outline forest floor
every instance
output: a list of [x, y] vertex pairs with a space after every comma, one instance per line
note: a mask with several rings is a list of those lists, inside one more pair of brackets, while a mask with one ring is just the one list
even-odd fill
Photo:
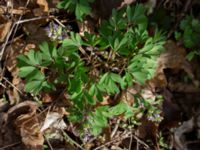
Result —
[[[97, 0], [96, 5], [92, 5], [92, 13], [98, 14], [94, 18], [90, 18], [84, 22], [77, 21], [74, 15], [57, 8], [58, 0], [0, 0], [0, 85], [0, 150], [40, 150], [44, 149], [57, 150], [76, 150], [80, 149], [93, 150], [144, 150], [142, 149], [163, 150], [167, 149], [176, 150], [200, 150], [200, 58], [198, 48], [200, 49], [200, 38], [196, 37], [197, 44], [192, 49], [184, 45], [184, 41], [175, 39], [175, 32], [178, 31], [182, 32], [179, 25], [186, 16], [192, 14], [196, 20], [200, 20], [200, 2], [197, 0], [140, 0], [137, 1], [150, 8], [148, 18], [158, 24], [158, 28], [162, 29], [166, 34], [167, 41], [164, 45], [165, 50], [160, 56], [157, 61], [157, 68], [154, 78], [146, 82], [144, 86], [135, 83], [129, 90], [134, 92], [144, 88], [144, 97], [153, 98], [158, 94], [163, 97], [162, 103], [159, 107], [160, 114], [156, 117], [161, 121], [155, 122], [143, 115], [138, 112], [139, 123], [133, 126], [126, 126], [130, 122], [125, 123], [123, 116], [109, 119], [109, 127], [104, 128], [100, 136], [92, 136], [90, 135], [83, 137], [88, 139], [84, 143], [78, 129], [80, 124], [71, 122], [66, 118], [70, 113], [66, 110], [69, 106], [63, 102], [67, 95], [60, 95], [61, 91], [52, 93], [40, 93], [38, 97], [24, 91], [25, 80], [18, 76], [19, 69], [17, 66], [17, 56], [26, 53], [31, 49], [37, 49], [41, 42], [46, 41], [51, 41], [53, 36], [50, 32], [52, 26], [60, 27], [78, 33], [82, 36], [85, 31], [94, 32], [98, 25], [99, 21], [110, 17], [112, 8], [119, 8], [123, 7], [127, 4], [135, 5], [136, 0], [125, 0], [115, 1]], [[105, 98], [101, 105], [115, 105]], [[115, 96], [107, 99], [115, 99]], [[121, 96], [128, 95], [123, 93]]]

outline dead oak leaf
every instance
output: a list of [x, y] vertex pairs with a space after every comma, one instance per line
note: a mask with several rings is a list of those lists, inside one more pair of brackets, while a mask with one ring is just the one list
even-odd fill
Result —
[[41, 149], [42, 150], [42, 146], [44, 142], [44, 139], [42, 134], [40, 131], [39, 121], [37, 116], [36, 111], [38, 107], [37, 103], [30, 101], [25, 101], [14, 106], [9, 109], [7, 115], [6, 122], [14, 122], [14, 125], [21, 136], [22, 137], [22, 141], [27, 147], [35, 149], [36, 148], [39, 150]]

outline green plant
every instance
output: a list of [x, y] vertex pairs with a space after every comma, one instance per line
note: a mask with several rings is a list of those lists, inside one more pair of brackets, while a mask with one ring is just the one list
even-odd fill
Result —
[[198, 45], [200, 41], [200, 21], [196, 19], [191, 15], [189, 15], [185, 17], [181, 22], [179, 28], [180, 26], [180, 32], [176, 32], [175, 35], [176, 39], [184, 40], [183, 41], [183, 42], [186, 48], [196, 48]]
[[123, 102], [120, 102], [120, 103], [116, 105], [111, 107], [107, 106], [101, 106], [96, 109], [95, 112], [91, 113], [89, 117], [89, 126], [93, 135], [97, 135], [101, 133], [102, 129], [108, 126], [108, 119], [119, 115], [124, 114], [124, 118], [127, 119], [133, 116], [133, 107], [132, 107], [127, 104]]
[[145, 112], [148, 119], [149, 120], [154, 121], [152, 122], [156, 122], [158, 123], [162, 121], [163, 117], [161, 115], [161, 110], [160, 110], [162, 102], [163, 102], [163, 100], [162, 96], [158, 95], [155, 96], [155, 98], [149, 98], [143, 99], [145, 98], [140, 95], [141, 94], [136, 94], [135, 96], [134, 94], [135, 101], [135, 105], [133, 106], [135, 109], [139, 109], [141, 113], [142, 112]]
[[75, 15], [78, 20], [82, 21], [85, 16], [89, 14], [90, 14], [91, 10], [90, 3], [92, 3], [96, 0], [63, 0], [58, 4], [58, 8], [62, 9], [66, 9], [70, 12], [73, 13], [71, 12], [75, 12]]
[[[182, 40], [186, 48], [195, 49], [199, 49], [200, 35], [200, 21], [196, 19], [191, 15], [188, 15], [182, 20], [179, 27], [180, 27], [180, 32], [175, 32], [175, 38], [178, 40]], [[192, 50], [187, 56], [188, 60], [192, 60], [195, 55], [200, 55], [200, 52]]]
[[190, 62], [194, 57], [195, 56], [200, 56], [200, 51], [196, 51], [195, 50], [191, 51], [187, 56], [187, 58]]
[[42, 150], [44, 150], [48, 149], [48, 145], [43, 144], [45, 145], [42, 146]]
[[[91, 132], [96, 135], [100, 133], [102, 128], [107, 127], [107, 121], [110, 117], [125, 114], [126, 118], [131, 117], [133, 111], [131, 107], [123, 103], [113, 106], [98, 107], [97, 104], [103, 101], [105, 95], [111, 96], [119, 93], [136, 82], [143, 84], [149, 79], [153, 77], [156, 66], [156, 59], [163, 50], [163, 46], [165, 39], [163, 35], [155, 27], [155, 31], [153, 35], [149, 35], [147, 28], [148, 26], [148, 21], [145, 14], [146, 10], [142, 5], [136, 5], [134, 8], [129, 6], [119, 11], [114, 10], [109, 20], [103, 22], [97, 34], [92, 34], [86, 33], [82, 38], [79, 34], [72, 32], [70, 33], [69, 38], [63, 40], [61, 45], [57, 45], [45, 42], [40, 45], [38, 51], [31, 50], [25, 55], [18, 55], [19, 76], [25, 79], [25, 91], [38, 95], [42, 90], [47, 92], [58, 89], [58, 87], [62, 87], [68, 95], [74, 107], [69, 108], [70, 114], [69, 119], [70, 121], [82, 123], [90, 126]], [[88, 118], [91, 118], [91, 122], [88, 122]], [[65, 1], [69, 3], [71, 1]]]
[[161, 150], [166, 150], [170, 149], [169, 145], [164, 141], [166, 141], [163, 136], [161, 131], [159, 134], [159, 145]]

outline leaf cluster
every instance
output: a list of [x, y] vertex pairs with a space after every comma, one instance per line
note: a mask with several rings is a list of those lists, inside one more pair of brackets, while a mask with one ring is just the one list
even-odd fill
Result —
[[72, 13], [73, 12], [75, 12], [75, 15], [78, 20], [83, 21], [83, 19], [86, 15], [90, 14], [91, 10], [90, 3], [92, 3], [95, 1], [93, 0], [62, 0], [60, 3], [59, 1], [58, 8], [63, 9], [65, 9]]
[[[187, 15], [181, 22], [179, 28], [180, 26], [180, 32], [175, 32], [175, 36], [177, 40], [182, 40], [184, 44], [185, 47], [191, 49], [199, 49], [200, 35], [200, 22], [197, 18], [196, 20], [192, 15]], [[200, 55], [200, 51], [196, 50], [197, 51], [193, 50], [187, 55], [188, 60], [192, 60], [194, 56], [198, 56]]]
[[200, 21], [196, 19], [191, 15], [187, 15], [181, 22], [179, 28], [180, 26], [180, 32], [176, 32], [175, 37], [176, 35], [176, 39], [181, 40], [183, 40], [183, 42], [186, 48], [197, 48], [200, 41]]
[[[113, 107], [108, 106], [102, 107], [97, 107], [97, 105], [104, 100], [104, 96], [109, 96], [118, 94], [123, 90], [130, 86], [135, 82], [138, 82], [142, 84], [147, 80], [153, 77], [156, 66], [156, 59], [163, 50], [163, 45], [165, 40], [163, 34], [156, 29], [153, 35], [150, 35], [148, 31], [148, 20], [146, 16], [146, 9], [141, 5], [137, 5], [133, 7], [128, 6], [120, 11], [113, 10], [112, 15], [109, 20], [104, 21], [96, 34], [85, 33], [84, 37], [82, 37], [78, 34], [73, 32], [70, 33], [69, 37], [63, 40], [60, 45], [44, 42], [39, 46], [39, 50], [31, 50], [25, 55], [19, 55], [18, 58], [19, 76], [25, 79], [25, 91], [35, 94], [39, 94], [42, 91], [47, 91], [58, 90], [58, 87], [64, 87], [65, 92], [69, 95], [69, 98], [73, 104], [69, 118], [72, 121], [80, 122], [88, 124], [88, 117], [91, 117], [89, 122], [92, 133], [96, 135], [100, 133], [102, 128], [107, 127], [107, 120], [113, 116], [117, 116], [121, 114], [125, 114], [126, 118], [132, 116], [133, 111], [127, 104], [121, 103]], [[60, 5], [71, 11], [81, 8], [77, 8], [77, 1], [65, 0], [60, 3]], [[81, 6], [86, 6], [93, 1], [80, 0]], [[84, 13], [77, 14], [80, 18]], [[145, 100], [141, 101], [145, 103]], [[146, 106], [150, 108], [148, 104]]]

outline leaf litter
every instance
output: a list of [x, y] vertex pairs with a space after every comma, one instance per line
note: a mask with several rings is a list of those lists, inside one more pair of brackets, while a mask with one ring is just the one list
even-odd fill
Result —
[[[46, 93], [41, 98], [43, 102], [46, 106], [41, 106], [39, 102], [35, 102], [28, 100], [31, 95], [24, 94], [24, 82], [18, 76], [16, 56], [27, 52], [31, 49], [37, 48], [40, 42], [51, 40], [47, 28], [51, 21], [56, 22], [56, 29], [63, 21], [68, 22], [68, 19], [59, 18], [62, 12], [56, 13], [58, 11], [56, 7], [58, 1], [36, 0], [28, 1], [12, 1], [0, 3], [0, 15], [1, 19], [0, 32], [0, 38], [1, 48], [5, 47], [1, 61], [1, 72], [0, 113], [1, 118], [0, 123], [1, 128], [0, 137], [0, 148], [11, 149], [42, 149], [45, 144], [51, 147], [62, 147], [59, 149], [82, 149], [81, 143], [77, 128], [80, 124], [72, 124], [65, 120], [65, 116], [69, 115], [68, 112], [58, 111], [61, 109], [51, 110], [41, 115], [40, 109], [44, 110], [54, 105], [61, 108], [72, 104], [67, 102], [68, 96], [61, 93]], [[190, 150], [197, 148], [199, 143], [197, 143], [191, 146], [190, 142], [198, 141], [200, 137], [199, 126], [200, 128], [199, 117], [199, 92], [200, 94], [199, 84], [200, 78], [197, 72], [199, 65], [199, 58], [192, 62], [188, 61], [186, 57], [188, 50], [178, 43], [169, 39], [165, 45], [166, 51], [162, 54], [157, 61], [157, 69], [154, 78], [147, 81], [144, 86], [138, 85], [134, 85], [114, 98], [116, 101], [120, 98], [124, 99], [125, 103], [131, 105], [135, 104], [137, 100], [133, 95], [143, 91], [142, 97], [148, 99], [155, 100], [157, 95], [161, 94], [164, 98], [162, 106], [159, 106], [162, 111], [157, 114], [163, 117], [161, 123], [152, 122], [147, 116], [140, 115], [137, 111], [136, 119], [140, 120], [140, 124], [133, 126], [131, 131], [128, 127], [123, 127], [123, 116], [110, 120], [109, 125], [103, 132], [103, 136], [99, 137], [93, 137], [85, 133], [89, 140], [86, 144], [86, 149], [111, 149], [115, 150], [120, 149], [153, 149], [157, 150], [161, 149], [158, 134], [162, 131], [169, 144], [168, 149], [173, 148], [179, 150], [183, 149]], [[98, 26], [98, 21], [109, 16], [113, 7], [120, 9], [126, 4], [135, 3], [135, 0], [126, 0], [121, 2], [97, 0], [93, 14], [94, 15], [83, 23], [77, 22], [77, 27], [81, 35], [87, 30], [91, 33], [95, 32], [95, 26]], [[185, 10], [193, 8], [192, 3], [197, 4], [193, 1], [190, 6], [186, 1], [179, 2], [165, 0], [163, 4], [155, 0], [147, 2], [141, 1], [147, 4], [152, 12], [160, 5], [164, 5], [164, 9], [173, 10], [176, 5], [178, 9], [181, 5], [185, 5]], [[111, 105], [114, 97], [104, 97], [103, 101], [100, 105], [104, 106]], [[61, 145], [53, 144], [52, 139], [61, 142]], [[194, 138], [188, 139], [185, 134], [189, 134]], [[142, 105], [141, 110], [146, 111]], [[15, 30], [10, 29], [15, 25]], [[57, 23], [53, 18], [58, 19]], [[37, 96], [33, 98], [37, 101]], [[170, 139], [171, 135], [175, 138]], [[173, 128], [174, 132], [170, 133]]]

